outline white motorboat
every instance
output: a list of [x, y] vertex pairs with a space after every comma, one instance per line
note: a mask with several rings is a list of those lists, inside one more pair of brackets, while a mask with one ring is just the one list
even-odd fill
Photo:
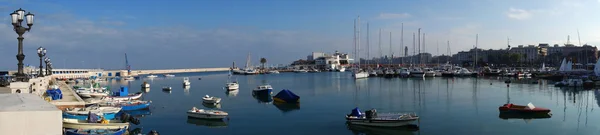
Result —
[[377, 76], [377, 71], [375, 70], [371, 70], [367, 73], [369, 73], [369, 76], [373, 77]]
[[473, 73], [469, 71], [469, 70], [465, 68], [461, 68], [458, 72], [458, 76], [471, 76]]
[[93, 106], [89, 106], [91, 107], [81, 108], [67, 108], [65, 112], [66, 113], [80, 115], [86, 115], [90, 113], [100, 114], [111, 113], [117, 113], [122, 110], [121, 109], [120, 107], [105, 107]]
[[399, 73], [401, 77], [409, 77], [411, 73], [410, 72], [407, 68], [401, 68], [401, 72]]
[[235, 82], [230, 82], [226, 83], [226, 89], [229, 90], [238, 90], [239, 88], [239, 84], [238, 83], [234, 81]]
[[184, 77], [183, 80], [183, 86], [189, 86], [190, 84], [189, 78], [188, 77]]
[[233, 69], [230, 71], [234, 74], [244, 74], [246, 73], [242, 70], [238, 69]]
[[168, 77], [175, 77], [175, 75], [170, 74], [166, 74], [163, 76]]
[[296, 70], [292, 70], [296, 73], [305, 73], [309, 71], [302, 69], [294, 69]]
[[206, 95], [201, 99], [203, 99], [203, 103], [212, 104], [216, 104], [220, 103], [221, 99], [221, 98], [216, 97], [212, 97], [208, 95]]
[[248, 68], [249, 69], [245, 69], [244, 72], [246, 75], [251, 75], [258, 74], [258, 72], [256, 70]]
[[384, 76], [384, 70], [380, 69], [379, 69], [375, 71], [377, 76]]
[[188, 117], [198, 118], [205, 119], [222, 119], [228, 116], [228, 113], [223, 111], [216, 110], [212, 110], [198, 109], [195, 107], [194, 106], [191, 110], [187, 111]]
[[124, 80], [134, 80], [136, 79], [132, 76], [127, 76], [129, 77], [125, 77]]
[[422, 68], [412, 68], [411, 72], [410, 70], [410, 75], [413, 77], [423, 77], [425, 76], [425, 72], [420, 69]]
[[342, 66], [340, 66], [336, 68], [336, 71], [341, 72], [345, 72], [346, 68]]
[[253, 95], [272, 95], [272, 91], [273, 89], [271, 85], [260, 85], [253, 90]]
[[130, 127], [128, 122], [122, 122], [122, 120], [103, 120], [107, 122], [106, 123], [102, 123], [102, 121], [96, 122], [89, 122], [88, 120], [84, 120], [74, 119], [64, 118], [63, 121], [63, 127], [65, 128], [78, 129], [118, 129]]
[[346, 115], [346, 119], [348, 123], [356, 125], [370, 126], [379, 127], [395, 127], [404, 126], [410, 124], [415, 121], [419, 119], [419, 118], [416, 114], [412, 113], [387, 113], [379, 114], [374, 110], [370, 110], [363, 114], [362, 112], [358, 111], [358, 107], [354, 110], [353, 110], [352, 114]]
[[384, 72], [384, 77], [394, 77], [395, 76], [395, 72], [391, 69], [386, 69]]
[[355, 71], [353, 75], [354, 78], [357, 79], [366, 78], [370, 75], [366, 72], [364, 71]]
[[155, 78], [159, 76], [154, 75], [150, 74], [152, 75], [148, 75], [147, 78]]
[[435, 76], [440, 76], [441, 77], [443, 72], [445, 71], [440, 70], [436, 70], [435, 72]]
[[171, 87], [166, 86], [162, 88], [162, 90], [169, 91], [173, 90], [172, 89]]
[[136, 100], [142, 97], [143, 93], [141, 92], [135, 92], [137, 93], [129, 94], [126, 96], [109, 96], [101, 98], [104, 100], [115, 101], [119, 100], [117, 101], [121, 101]]
[[271, 70], [266, 73], [270, 74], [279, 74], [280, 72], [276, 70]]
[[146, 82], [143, 82], [141, 85], [142, 88], [150, 88], [150, 84]]
[[433, 69], [429, 68], [425, 68], [425, 72], [424, 70], [425, 74], [425, 77], [433, 77], [437, 74], [436, 73]]

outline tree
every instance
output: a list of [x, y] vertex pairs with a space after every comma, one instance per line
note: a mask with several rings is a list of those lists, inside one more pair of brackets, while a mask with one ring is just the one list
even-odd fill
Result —
[[264, 69], [264, 66], [267, 61], [267, 59], [266, 58], [262, 58], [261, 57], [260, 62], [262, 65], [262, 69]]

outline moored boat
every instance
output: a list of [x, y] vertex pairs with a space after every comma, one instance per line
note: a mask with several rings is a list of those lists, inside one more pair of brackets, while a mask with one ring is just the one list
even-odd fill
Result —
[[66, 113], [80, 115], [85, 115], [89, 113], [101, 114], [108, 113], [118, 113], [121, 109], [122, 108], [114, 107], [105, 107], [93, 106], [89, 106], [91, 107], [81, 108], [67, 108], [64, 112]]
[[229, 90], [235, 90], [239, 89], [239, 85], [235, 80], [234, 82], [230, 82], [226, 83], [226, 89]]
[[522, 105], [515, 105], [511, 103], [507, 104], [503, 104], [505, 105], [499, 107], [499, 111], [502, 112], [521, 113], [548, 113], [552, 110], [545, 108], [535, 107], [532, 103], [528, 103], [526, 106]]
[[354, 108], [356, 109], [353, 109], [351, 114], [346, 115], [346, 119], [349, 124], [368, 126], [381, 127], [397, 127], [406, 125], [410, 124], [416, 120], [420, 119], [419, 118], [416, 114], [412, 113], [395, 113], [377, 114], [376, 110], [372, 109], [363, 114], [358, 108]]
[[146, 82], [143, 82], [141, 85], [142, 88], [150, 88], [150, 84]]
[[65, 135], [122, 135], [126, 133], [127, 132], [127, 128], [122, 128], [118, 129], [66, 129], [65, 131]]
[[223, 111], [217, 110], [212, 110], [198, 109], [195, 107], [191, 108], [193, 109], [187, 111], [187, 113], [188, 117], [204, 119], [222, 119], [228, 116], [228, 113]]
[[271, 85], [261, 85], [257, 87], [253, 90], [253, 95], [271, 95], [272, 93], [272, 91], [273, 89]]
[[291, 103], [298, 103], [300, 102], [299, 99], [301, 98], [289, 90], [285, 89], [281, 91], [274, 96], [273, 97], [274, 101], [278, 102]]
[[[62, 117], [65, 118], [73, 119], [84, 120], [88, 119], [89, 116], [88, 115], [89, 113], [85, 115], [81, 114], [72, 114], [64, 112], [63, 113]], [[117, 113], [102, 113], [102, 117], [109, 120], [114, 119], [115, 119]], [[99, 119], [100, 119], [100, 116], [96, 117]]]
[[212, 97], [208, 95], [206, 95], [201, 99], [203, 99], [203, 103], [212, 104], [216, 104], [220, 103], [221, 99], [221, 98], [216, 97]]
[[110, 102], [98, 103], [98, 105], [103, 106], [118, 107], [122, 109], [120, 110], [126, 111], [139, 110], [149, 108], [149, 107], [152, 102], [153, 101], [141, 101], [138, 100], [134, 101], [124, 101]]
[[175, 77], [175, 75], [170, 74], [166, 74], [163, 76], [168, 77]]
[[167, 91], [171, 91], [173, 89], [170, 87], [166, 86], [162, 88], [162, 90]]
[[188, 77], [184, 77], [183, 80], [183, 86], [189, 86], [190, 84], [189, 78]]
[[128, 122], [122, 122], [122, 120], [106, 120], [94, 121], [90, 121], [90, 119], [86, 120], [70, 119], [64, 118], [63, 121], [63, 127], [65, 128], [78, 129], [118, 129], [130, 127]]
[[152, 75], [148, 75], [147, 78], [155, 78], [159, 76], [154, 75], [150, 74]]
[[425, 75], [423, 76], [428, 77], [433, 77], [437, 74], [436, 73], [433, 69], [429, 68], [425, 68], [424, 71]]

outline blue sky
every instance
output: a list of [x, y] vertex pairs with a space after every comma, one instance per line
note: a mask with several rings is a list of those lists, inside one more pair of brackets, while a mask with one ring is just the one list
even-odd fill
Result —
[[599, 0], [451, 0], [445, 1], [423, 0], [368, 0], [302, 0], [191, 0], [169, 1], [153, 0], [149, 1], [135, 0], [119, 1], [115, 0], [93, 1], [84, 1], [0, 0], [0, 11], [6, 13], [0, 26], [0, 69], [16, 69], [17, 36], [12, 30], [8, 14], [17, 9], [22, 8], [35, 14], [36, 19], [32, 31], [26, 34], [24, 43], [26, 58], [25, 63], [36, 65], [38, 59], [34, 49], [42, 45], [47, 48], [55, 68], [124, 68], [124, 53], [128, 53], [130, 63], [134, 69], [213, 67], [227, 67], [234, 61], [239, 65], [245, 63], [246, 55], [251, 52], [251, 62], [257, 66], [259, 57], [266, 57], [270, 64], [289, 64], [292, 60], [305, 59], [307, 55], [314, 51], [331, 53], [336, 50], [351, 53], [353, 48], [352, 40], [353, 20], [360, 15], [362, 34], [362, 57], [366, 57], [366, 23], [370, 24], [370, 57], [379, 56], [378, 39], [378, 30], [382, 29], [382, 55], [389, 55], [389, 33], [392, 32], [392, 53], [399, 55], [401, 46], [401, 25], [404, 24], [404, 45], [412, 49], [412, 35], [419, 27], [426, 36], [425, 46], [422, 50], [435, 54], [446, 54], [446, 41], [450, 41], [451, 53], [472, 48], [475, 43], [475, 34], [479, 34], [478, 45], [482, 48], [505, 48], [509, 36], [511, 45], [544, 43], [557, 44], [566, 43], [567, 35], [571, 35], [571, 42], [577, 44], [577, 29], [579, 29], [582, 44], [586, 43], [594, 45], [600, 44], [599, 22], [600, 4]]

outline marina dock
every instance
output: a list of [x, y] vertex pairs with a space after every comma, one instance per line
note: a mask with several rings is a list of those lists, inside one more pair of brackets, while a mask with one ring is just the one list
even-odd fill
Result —
[[78, 96], [72, 88], [63, 81], [58, 81], [56, 82], [63, 95], [63, 98], [58, 100], [53, 100], [49, 102], [54, 105], [58, 108], [62, 110], [66, 109], [64, 108], [79, 107], [83, 107], [85, 106], [85, 102], [82, 98]]

